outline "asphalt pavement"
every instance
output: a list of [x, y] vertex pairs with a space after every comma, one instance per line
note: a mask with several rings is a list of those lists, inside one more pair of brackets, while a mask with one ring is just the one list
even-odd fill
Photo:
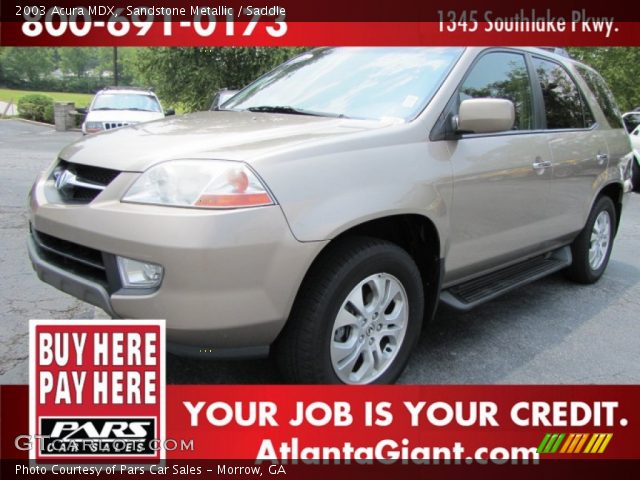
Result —
[[[538, 383], [561, 384], [640, 384], [640, 201], [640, 195], [632, 194], [628, 200], [609, 266], [600, 282], [591, 286], [575, 285], [557, 274], [520, 289], [464, 314], [441, 306], [434, 321], [425, 327], [401, 383], [424, 384], [468, 383], [473, 384]], [[27, 234], [27, 193], [36, 175], [52, 161], [63, 146], [79, 138], [80, 134], [73, 132], [55, 132], [53, 128], [12, 120], [0, 120], [0, 321], [0, 384], [28, 383], [28, 320], [32, 318], [88, 318], [105, 317], [104, 312], [66, 295], [39, 281], [31, 269], [25, 246]], [[212, 361], [181, 358], [169, 355], [167, 361], [167, 382], [185, 384], [212, 383], [280, 383], [280, 379], [270, 361]]]

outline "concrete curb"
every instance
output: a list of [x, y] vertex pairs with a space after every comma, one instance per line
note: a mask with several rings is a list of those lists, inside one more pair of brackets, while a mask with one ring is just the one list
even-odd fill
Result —
[[[0, 118], [0, 120], [14, 120], [30, 124], [47, 127], [51, 128], [55, 128], [55, 125], [42, 122], [35, 121], [21, 118], [17, 117], [8, 117], [6, 118]], [[81, 128], [72, 128], [68, 130], [65, 131], [72, 132], [82, 132]]]
[[52, 128], [55, 128], [55, 125], [37, 121], [25, 119], [17, 117], [14, 117], [10, 120], [15, 120], [35, 125], [44, 126]]

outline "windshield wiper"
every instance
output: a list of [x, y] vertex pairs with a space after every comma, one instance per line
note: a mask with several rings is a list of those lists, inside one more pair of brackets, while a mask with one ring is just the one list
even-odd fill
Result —
[[318, 116], [325, 117], [346, 118], [345, 115], [327, 112], [320, 112], [298, 108], [290, 106], [270, 106], [266, 105], [264, 106], [260, 106], [250, 107], [245, 110], [253, 112], [273, 113], [296, 114], [301, 115]]
[[96, 108], [93, 108], [93, 110], [116, 110], [115, 108], [109, 107], [100, 107]]

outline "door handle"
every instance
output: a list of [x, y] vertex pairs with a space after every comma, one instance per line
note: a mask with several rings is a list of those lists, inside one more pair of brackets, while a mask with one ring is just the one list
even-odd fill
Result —
[[596, 154], [596, 159], [599, 165], [602, 165], [608, 160], [609, 156], [608, 154], [598, 154], [597, 156]]
[[547, 160], [544, 161], [540, 160], [536, 160], [532, 165], [533, 169], [536, 170], [542, 170], [551, 167], [552, 165], [551, 161]]

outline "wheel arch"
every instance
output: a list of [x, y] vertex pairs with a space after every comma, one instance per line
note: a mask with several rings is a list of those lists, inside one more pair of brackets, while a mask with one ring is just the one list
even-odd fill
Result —
[[622, 211], [622, 199], [624, 194], [624, 190], [622, 185], [618, 183], [609, 183], [602, 188], [594, 200], [591, 209], [595, 204], [599, 198], [605, 196], [610, 198], [614, 204], [616, 215], [616, 229], [613, 235], [617, 234], [620, 222]]
[[330, 241], [316, 256], [306, 272], [295, 296], [294, 305], [315, 266], [322, 262], [324, 257], [338, 242], [351, 237], [366, 237], [389, 241], [399, 246], [409, 253], [418, 266], [422, 279], [425, 298], [425, 319], [431, 319], [435, 313], [438, 301], [443, 269], [443, 262], [440, 256], [441, 248], [441, 241], [439, 232], [434, 222], [424, 215], [416, 214], [398, 214], [378, 218], [366, 221], [353, 226], [341, 232]]

